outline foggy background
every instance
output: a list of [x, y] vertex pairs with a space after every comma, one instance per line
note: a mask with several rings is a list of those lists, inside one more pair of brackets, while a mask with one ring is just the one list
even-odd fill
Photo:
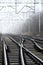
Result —
[[[33, 1], [35, 0], [8, 0], [4, 1], [6, 0], [1, 0], [0, 3], [0, 33], [4, 33], [5, 34], [6, 33], [19, 34], [30, 32], [28, 33], [32, 32], [30, 33], [39, 33], [39, 27], [40, 29], [40, 32], [43, 32], [43, 1], [41, 0], [36, 1], [38, 0]], [[40, 22], [40, 27], [39, 26], [39, 20]], [[35, 1], [35, 5], [34, 3]], [[40, 16], [40, 17], [39, 18], [39, 16]]]

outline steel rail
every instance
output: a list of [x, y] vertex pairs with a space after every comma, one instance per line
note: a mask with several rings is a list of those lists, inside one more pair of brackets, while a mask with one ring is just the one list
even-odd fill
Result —
[[[24, 47], [22, 45], [22, 49], [23, 49], [32, 56], [30, 57], [33, 58], [34, 61], [38, 63], [43, 65], [43, 60], [38, 57], [30, 51]], [[10, 36], [9, 35], [9, 39], [10, 39], [14, 42], [20, 47], [21, 47], [21, 43], [20, 45], [19, 42], [18, 42]]]
[[32, 39], [39, 40], [39, 41], [43, 41], [43, 38], [37, 37], [36, 38], [32, 37]]
[[25, 64], [23, 56], [23, 51], [22, 47], [23, 45], [21, 43], [20, 50], [21, 62], [22, 65], [26, 65]]
[[38, 45], [37, 41], [34, 40], [36, 39], [31, 39], [23, 38], [31, 41], [32, 41], [33, 44], [41, 51], [43, 51], [43, 48], [42, 47]]
[[33, 60], [39, 64], [42, 64], [43, 65], [43, 60], [38, 57], [30, 51], [24, 47], [23, 48], [24, 50], [29, 53], [29, 54]]
[[39, 50], [43, 51], [43, 48], [40, 46], [39, 46], [37, 42], [36, 43], [34, 39], [31, 39], [31, 40], [34, 44]]
[[4, 63], [3, 61], [4, 65], [8, 65], [7, 56], [7, 52], [6, 54], [7, 48], [7, 46], [4, 39], [0, 40], [2, 41], [3, 50], [4, 60], [3, 58]]
[[23, 44], [23, 42], [20, 44], [15, 40], [10, 37], [9, 37], [13, 42], [17, 43], [17, 44], [20, 48], [20, 50], [21, 62], [22, 65], [25, 65], [23, 54], [23, 48], [22, 50]]

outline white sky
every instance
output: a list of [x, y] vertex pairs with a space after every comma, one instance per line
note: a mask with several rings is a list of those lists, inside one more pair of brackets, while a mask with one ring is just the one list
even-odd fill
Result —
[[[24, 25], [25, 21], [26, 18], [30, 16], [26, 13], [25, 12], [29, 11], [30, 9], [29, 7], [27, 7], [24, 5], [31, 6], [32, 5], [32, 6], [35, 6], [32, 4], [31, 5], [28, 4], [28, 5], [25, 2], [32, 2], [33, 1], [34, 2], [34, 0], [0, 0], [0, 31], [1, 33], [12, 33], [13, 32], [13, 33], [17, 33], [18, 32], [19, 33], [19, 32], [21, 33], [23, 29], [23, 25]], [[36, 10], [38, 12], [39, 9], [41, 11], [41, 5], [36, 5]], [[17, 6], [15, 7], [15, 1], [17, 1], [17, 2], [24, 2], [22, 4], [17, 4]], [[15, 14], [19, 12], [21, 12], [19, 14]], [[39, 2], [40, 0], [38, 0]], [[15, 12], [17, 10], [17, 12]], [[23, 13], [24, 12], [24, 14]], [[25, 7], [24, 6], [25, 6]], [[23, 7], [24, 7], [24, 8]], [[40, 7], [40, 8], [39, 8]], [[23, 8], [23, 9], [22, 8]]]

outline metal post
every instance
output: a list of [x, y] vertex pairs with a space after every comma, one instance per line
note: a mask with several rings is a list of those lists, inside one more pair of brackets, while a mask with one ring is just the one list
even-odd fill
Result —
[[30, 32], [30, 20], [29, 22], [29, 34]]
[[15, 12], [17, 15], [17, 0], [15, 0]]
[[40, 0], [39, 7], [39, 35], [41, 31], [40, 26], [40, 11], [42, 10], [41, 7], [41, 0]]
[[39, 35], [40, 33], [40, 11], [39, 13]]

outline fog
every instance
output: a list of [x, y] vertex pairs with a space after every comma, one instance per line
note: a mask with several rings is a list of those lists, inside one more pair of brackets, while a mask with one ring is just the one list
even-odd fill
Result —
[[28, 33], [30, 31], [32, 33], [39, 33], [39, 14], [40, 12], [40, 33], [42, 33], [43, 31], [43, 11], [39, 12], [35, 14], [33, 16], [32, 15], [30, 19], [27, 19], [28, 25]]
[[19, 34], [23, 33], [27, 31], [27, 22], [24, 20], [20, 19], [20, 18], [16, 13], [15, 15], [15, 10], [10, 9], [12, 8], [7, 9], [9, 8], [4, 8], [0, 13], [0, 33], [4, 33], [5, 34], [6, 33]]
[[[5, 8], [1, 11], [0, 12], [0, 33], [4, 33], [5, 35], [5, 33], [18, 34], [26, 33], [26, 32], [39, 33], [39, 13], [34, 14], [27, 18], [28, 19], [24, 18], [24, 20], [20, 18], [17, 14], [16, 15], [14, 11], [16, 11], [11, 9], [11, 8], [8, 9], [7, 7], [5, 10]], [[41, 11], [40, 14], [40, 31], [43, 32], [43, 13]]]
[[[0, 1], [0, 33], [6, 34], [4, 33], [13, 34], [20, 34], [28, 32], [36, 33], [34, 32], [38, 33], [39, 31], [39, 13], [35, 13], [33, 14], [32, 12], [34, 11], [28, 7], [25, 6], [27, 5], [23, 5], [25, 4], [27, 3], [25, 3], [24, 2], [26, 0], [24, 0], [24, 1], [23, 0], [20, 1], [24, 3], [24, 4], [20, 4], [17, 5], [17, 8], [15, 2], [17, 1], [13, 0], [9, 1], [11, 0], [5, 0], [7, 1], [4, 0], [2, 1]], [[41, 20], [40, 25], [40, 31], [43, 32], [43, 13], [41, 12], [40, 13], [40, 22]], [[37, 6], [35, 6], [35, 12], [37, 12], [41, 11], [41, 5], [41, 4]], [[29, 12], [30, 10], [31, 12], [30, 14]], [[17, 2], [19, 2], [18, 0]], [[18, 14], [17, 12], [18, 10]], [[28, 2], [27, 0], [26, 1]], [[13, 3], [13, 4], [12, 5], [12, 3]], [[29, 7], [29, 4], [28, 5]]]

